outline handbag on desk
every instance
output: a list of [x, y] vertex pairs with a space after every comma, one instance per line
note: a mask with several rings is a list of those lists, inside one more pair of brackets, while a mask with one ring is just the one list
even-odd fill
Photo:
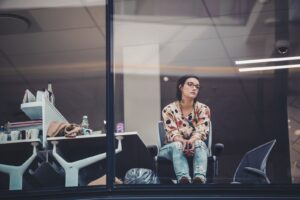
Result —
[[61, 136], [70, 137], [75, 137], [82, 134], [82, 128], [80, 125], [72, 123], [72, 124], [64, 122], [62, 122], [52, 121], [49, 126], [48, 128], [47, 135], [49, 137], [57, 137]]

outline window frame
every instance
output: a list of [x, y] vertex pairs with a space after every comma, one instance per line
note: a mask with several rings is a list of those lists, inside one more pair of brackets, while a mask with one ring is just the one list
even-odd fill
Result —
[[48, 189], [29, 191], [5, 191], [1, 192], [1, 196], [6, 199], [15, 198], [58, 198], [65, 199], [73, 197], [78, 198], [96, 198], [105, 197], [113, 199], [124, 199], [124, 197], [137, 196], [149, 199], [153, 198], [172, 197], [179, 199], [193, 198], [197, 197], [210, 198], [219, 198], [238, 197], [250, 199], [265, 199], [266, 197], [280, 199], [289, 199], [300, 198], [300, 184], [256, 185], [229, 184], [223, 185], [210, 185], [210, 184], [198, 186], [194, 185], [114, 185], [115, 169], [115, 155], [114, 151], [115, 147], [114, 138], [114, 82], [113, 59], [113, 45], [114, 1], [112, 0], [107, 0], [106, 3], [106, 103], [107, 135], [107, 186], [81, 187], [76, 187], [60, 189]]

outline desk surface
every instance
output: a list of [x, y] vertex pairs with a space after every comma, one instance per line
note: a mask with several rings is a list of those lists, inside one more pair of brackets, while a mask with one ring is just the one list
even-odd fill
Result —
[[16, 144], [25, 143], [29, 143], [36, 142], [41, 143], [41, 140], [39, 139], [21, 139], [23, 140], [18, 140], [10, 141], [12, 140], [4, 142], [0, 142], [0, 145]]
[[[49, 137], [48, 136], [47, 141], [51, 141], [66, 140], [72, 140], [92, 138], [97, 138], [106, 137], [106, 134], [104, 133], [100, 134], [96, 134], [86, 135], [82, 135], [74, 137], [63, 137], [65, 136], [59, 137]], [[123, 136], [136, 135], [139, 133], [135, 132], [124, 132], [122, 133], [115, 133], [115, 136]]]

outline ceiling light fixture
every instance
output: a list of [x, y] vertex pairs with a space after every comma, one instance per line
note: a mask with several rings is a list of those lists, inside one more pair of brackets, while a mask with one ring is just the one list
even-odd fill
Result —
[[258, 67], [242, 68], [237, 69], [240, 71], [238, 72], [244, 72], [259, 71], [273, 70], [280, 69], [298, 68], [300, 68], [300, 64], [296, 64], [292, 65], [288, 65], [274, 66]]
[[235, 61], [236, 66], [237, 65], [254, 64], [260, 63], [275, 62], [287, 61], [296, 60], [300, 60], [300, 56], [296, 56], [294, 57], [290, 57], [274, 58], [258, 59], [247, 60], [243, 60]]

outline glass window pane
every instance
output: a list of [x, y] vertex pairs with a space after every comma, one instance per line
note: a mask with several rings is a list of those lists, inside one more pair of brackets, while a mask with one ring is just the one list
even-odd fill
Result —
[[[0, 122], [1, 126], [0, 141], [0, 190], [34, 190], [39, 189], [72, 187], [105, 184], [106, 164], [105, 154], [106, 148], [105, 126], [104, 122], [106, 117], [105, 83], [106, 79], [105, 72], [105, 47], [105, 2], [101, 0], [89, 1], [35, 1], [1, 0], [0, 17], [0, 51], [0, 90], [1, 94], [0, 103]], [[38, 145], [35, 153], [33, 141]], [[17, 170], [13, 165], [20, 166]]]
[[[285, 184], [298, 183], [298, 160], [299, 155], [298, 146], [299, 129], [297, 120], [298, 112], [298, 59], [261, 61], [254, 63], [239, 64], [235, 61], [272, 58], [285, 58], [298, 56], [299, 52], [297, 34], [299, 24], [297, 15], [298, 1], [254, 1], [239, 0], [221, 1], [217, 0], [211, 1], [137, 0], [115, 0], [114, 27], [115, 114], [116, 122], [116, 132], [134, 132], [135, 136], [125, 137], [122, 153], [116, 156], [116, 174], [126, 182], [125, 172], [133, 168], [146, 168], [155, 172], [162, 184], [176, 184], [181, 180], [181, 182], [230, 184], [234, 182], [261, 184]], [[194, 157], [189, 157], [187, 151], [177, 151], [187, 143], [194, 147]], [[222, 143], [224, 148], [220, 155], [217, 155], [218, 167], [212, 163], [211, 156], [220, 153]], [[152, 156], [153, 151], [149, 151], [149, 145], [156, 145], [159, 149], [159, 153]], [[161, 144], [159, 132], [159, 121], [163, 122], [161, 132], [166, 132]], [[192, 75], [183, 82], [178, 82], [183, 75]], [[145, 178], [140, 182], [136, 176], [133, 183], [145, 183]], [[192, 95], [198, 95], [197, 103], [187, 104], [196, 98]], [[273, 66], [279, 66], [285, 69], [271, 68]], [[189, 89], [191, 94], [184, 93]]]

